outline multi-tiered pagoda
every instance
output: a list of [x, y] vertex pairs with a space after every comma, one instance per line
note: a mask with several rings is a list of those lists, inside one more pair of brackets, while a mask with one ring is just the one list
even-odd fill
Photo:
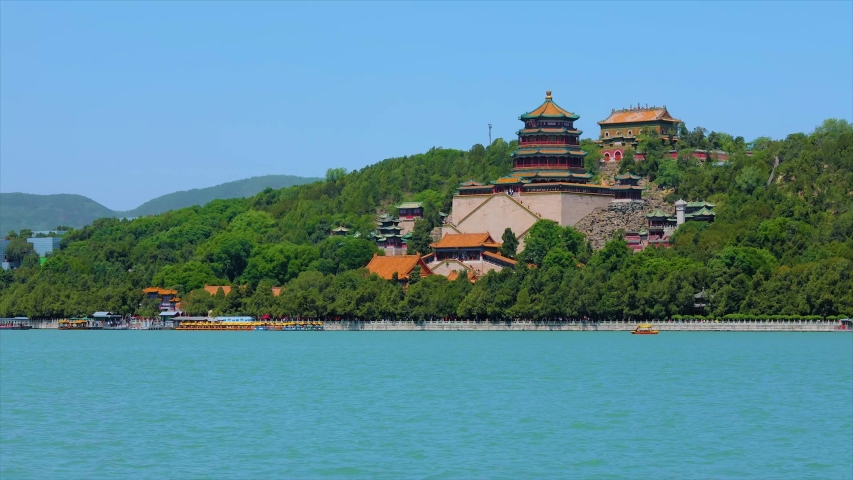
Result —
[[377, 230], [370, 235], [376, 243], [378, 247], [384, 250], [387, 255], [401, 255], [405, 253], [407, 248], [407, 243], [411, 236], [411, 233], [402, 234], [403, 228], [399, 226], [400, 222], [399, 218], [387, 214], [383, 214], [377, 218]]
[[517, 150], [512, 153], [513, 163], [513, 172], [509, 176], [498, 179], [486, 185], [471, 181], [460, 185], [459, 190], [460, 195], [489, 193], [508, 193], [512, 195], [519, 193], [568, 192], [613, 195], [608, 187], [589, 183], [593, 175], [585, 172], [584, 159], [587, 153], [580, 148], [579, 136], [582, 132], [576, 129], [573, 124], [579, 117], [554, 103], [550, 91], [546, 91], [545, 102], [535, 109], [518, 117], [524, 122], [524, 128], [517, 132], [519, 144]]
[[540, 171], [547, 170], [574, 171], [585, 174], [584, 159], [586, 153], [580, 148], [579, 135], [583, 132], [575, 129], [573, 123], [580, 117], [558, 106], [552, 99], [551, 91], [547, 91], [544, 103], [537, 108], [520, 116], [519, 120], [524, 121], [524, 128], [517, 132], [519, 144], [513, 155], [513, 171]]

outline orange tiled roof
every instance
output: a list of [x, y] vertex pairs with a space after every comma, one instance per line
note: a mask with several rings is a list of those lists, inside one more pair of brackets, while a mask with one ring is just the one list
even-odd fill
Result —
[[680, 120], [673, 118], [669, 113], [665, 107], [654, 107], [650, 108], [642, 108], [618, 110], [614, 110], [608, 118], [597, 123], [601, 125], [608, 124], [633, 123], [654, 121], [659, 120], [664, 120], [672, 122], [680, 122]]
[[517, 261], [499, 254], [487, 251], [482, 253], [484, 254], [482, 255], [489, 257], [509, 263], [514, 265], [518, 262], [515, 262]]
[[[467, 273], [468, 280], [472, 283], [475, 283], [477, 279], [475, 272], [472, 270], [468, 270]], [[458, 279], [459, 275], [459, 271], [452, 271], [447, 277], [449, 281], [454, 281]]]
[[160, 287], [149, 287], [144, 289], [143, 288], [143, 293], [156, 293], [159, 295], [177, 295], [177, 290], [158, 288]]
[[417, 265], [421, 267], [421, 277], [430, 276], [432, 272], [419, 255], [380, 256], [375, 255], [366, 267], [371, 273], [375, 273], [382, 278], [388, 280], [392, 279], [394, 273], [397, 273], [398, 279], [405, 279]]
[[460, 248], [469, 247], [492, 246], [498, 245], [492, 238], [489, 233], [466, 233], [464, 234], [447, 234], [438, 242], [430, 245], [434, 248]]
[[283, 289], [283, 287], [272, 287], [272, 293], [275, 297], [279, 296], [281, 292]]
[[551, 92], [547, 90], [546, 94], [546, 98], [544, 103], [535, 109], [523, 115], [523, 117], [552, 116], [560, 116], [575, 117], [574, 114], [558, 106], [552, 99]]
[[205, 285], [204, 290], [208, 292], [211, 295], [216, 295], [216, 292], [217, 294], [219, 288], [223, 288], [223, 292], [226, 296], [230, 293], [231, 289], [231, 286], [226, 285], [222, 286]]

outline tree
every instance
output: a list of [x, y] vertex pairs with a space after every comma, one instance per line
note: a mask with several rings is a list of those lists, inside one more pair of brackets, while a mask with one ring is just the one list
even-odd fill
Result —
[[181, 285], [187, 292], [193, 290], [198, 289], [206, 285], [227, 283], [225, 279], [218, 278], [208, 264], [196, 261], [192, 261], [174, 265], [167, 265], [163, 267], [152, 277], [152, 284], [162, 287], [169, 287], [175, 285]]
[[210, 239], [199, 248], [197, 254], [208, 262], [216, 275], [222, 277], [226, 277], [230, 280], [234, 280], [242, 274], [255, 247], [255, 242], [247, 233], [231, 232], [224, 232]]
[[752, 193], [753, 191], [764, 183], [769, 175], [761, 170], [759, 167], [753, 165], [744, 168], [738, 175], [735, 182], [738, 188], [745, 193]]
[[416, 265], [408, 275], [408, 281], [409, 285], [415, 284], [421, 280], [421, 276], [422, 270], [420, 266]]
[[235, 315], [243, 314], [243, 307], [245, 296], [245, 292], [243, 287], [235, 283], [231, 285], [230, 293], [226, 297], [226, 303], [225, 310], [226, 314]]
[[326, 182], [334, 183], [342, 179], [346, 176], [347, 170], [346, 168], [329, 168], [326, 172], [325, 178]]
[[619, 163], [619, 173], [623, 174], [626, 173], [637, 173], [637, 166], [633, 149], [627, 147], [624, 151], [623, 156]]
[[502, 244], [500, 250], [501, 254], [506, 257], [514, 259], [517, 253], [517, 249], [519, 244], [518, 240], [516, 236], [511, 229], [512, 228], [507, 227], [504, 232], [502, 236]]
[[35, 255], [34, 246], [25, 240], [28, 237], [19, 236], [11, 239], [10, 243], [6, 246], [5, 255], [9, 262], [22, 262], [27, 255]]
[[555, 222], [551, 220], [538, 220], [530, 229], [525, 239], [525, 248], [519, 257], [522, 262], [541, 265], [543, 259], [551, 249], [563, 243], [561, 238], [562, 228]]
[[287, 243], [283, 244], [269, 244], [259, 247], [252, 255], [242, 276], [242, 281], [251, 285], [256, 285], [263, 279], [271, 279], [281, 285], [295, 278], [302, 272], [306, 270], [319, 259], [318, 249], [310, 245], [297, 245]]
[[328, 273], [340, 273], [349, 270], [365, 267], [373, 256], [379, 252], [375, 243], [365, 239], [339, 236], [332, 236], [325, 239], [317, 245], [320, 257], [320, 262], [326, 261], [327, 263], [313, 265], [316, 270]]
[[407, 254], [411, 255], [416, 254], [424, 255], [432, 252], [430, 245], [432, 241], [430, 234], [432, 229], [428, 222], [422, 219], [415, 222], [411, 237], [407, 244]]
[[257, 317], [272, 313], [276, 302], [272, 290], [274, 283], [270, 280], [262, 280], [258, 285], [254, 292], [249, 297], [244, 300], [243, 307], [244, 313]]
[[547, 254], [553, 249], [558, 247], [575, 256], [587, 254], [589, 248], [584, 236], [572, 227], [561, 227], [555, 222], [551, 220], [538, 220], [531, 228], [525, 238], [525, 249], [518, 258], [525, 263], [541, 265]]
[[655, 182], [662, 187], [667, 188], [673, 188], [678, 186], [679, 182], [679, 172], [678, 165], [675, 160], [670, 160], [666, 159], [661, 161], [658, 168]]
[[584, 158], [584, 165], [587, 172], [594, 174], [598, 172], [601, 160], [603, 157], [601, 153], [601, 148], [598, 143], [597, 143], [591, 139], [581, 139], [580, 146], [583, 151], [588, 152]]
[[445, 199], [445, 196], [434, 190], [425, 190], [414, 196], [415, 201], [420, 201], [423, 205], [423, 218], [428, 224], [431, 229], [441, 226], [441, 220], [440, 211], [442, 210]]

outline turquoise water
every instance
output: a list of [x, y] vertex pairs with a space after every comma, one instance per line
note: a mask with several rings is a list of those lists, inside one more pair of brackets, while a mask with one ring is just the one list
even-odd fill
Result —
[[640, 337], [621, 332], [304, 332], [0, 331], [0, 479], [73, 478], [579, 478], [853, 478], [853, 335], [841, 333], [713, 333], [669, 332], [653, 337]]

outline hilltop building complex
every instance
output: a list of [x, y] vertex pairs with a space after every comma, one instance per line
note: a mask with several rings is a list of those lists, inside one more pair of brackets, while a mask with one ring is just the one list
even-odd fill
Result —
[[501, 244], [495, 241], [489, 233], [472, 233], [468, 234], [447, 234], [438, 242], [432, 244], [433, 253], [423, 257], [424, 261], [433, 273], [449, 277], [455, 272], [466, 272], [470, 278], [476, 278], [492, 270], [499, 271], [506, 267], [510, 267], [516, 264], [516, 260], [503, 256], [499, 251]]
[[681, 120], [672, 117], [665, 107], [638, 107], [612, 111], [606, 119], [598, 122], [601, 131], [597, 143], [601, 144], [603, 161], [619, 162], [623, 158], [626, 147], [636, 151], [638, 143], [637, 137], [642, 130], [658, 132], [663, 142], [673, 144], [678, 140], [677, 133]]
[[680, 200], [675, 203], [675, 215], [668, 214], [658, 209], [644, 215], [648, 223], [647, 229], [636, 232], [625, 232], [625, 238], [629, 248], [635, 251], [641, 251], [649, 246], [670, 247], [670, 237], [677, 227], [687, 221], [695, 221], [713, 223], [716, 215], [713, 209], [716, 205], [705, 201], [691, 202]]
[[460, 184], [452, 202], [452, 210], [442, 227], [442, 237], [451, 234], [488, 233], [493, 238], [500, 238], [506, 228], [510, 228], [518, 237], [523, 248], [524, 237], [535, 222], [541, 219], [551, 219], [563, 226], [572, 226], [596, 209], [606, 207], [614, 200], [641, 202], [644, 188], [634, 183], [620, 181], [617, 185], [595, 184], [584, 166], [585, 151], [580, 148], [579, 136], [582, 132], [574, 127], [574, 122], [580, 117], [557, 105], [548, 90], [544, 103], [535, 109], [518, 117], [525, 125], [518, 133], [519, 145], [513, 156], [513, 172], [488, 184], [471, 181]]

